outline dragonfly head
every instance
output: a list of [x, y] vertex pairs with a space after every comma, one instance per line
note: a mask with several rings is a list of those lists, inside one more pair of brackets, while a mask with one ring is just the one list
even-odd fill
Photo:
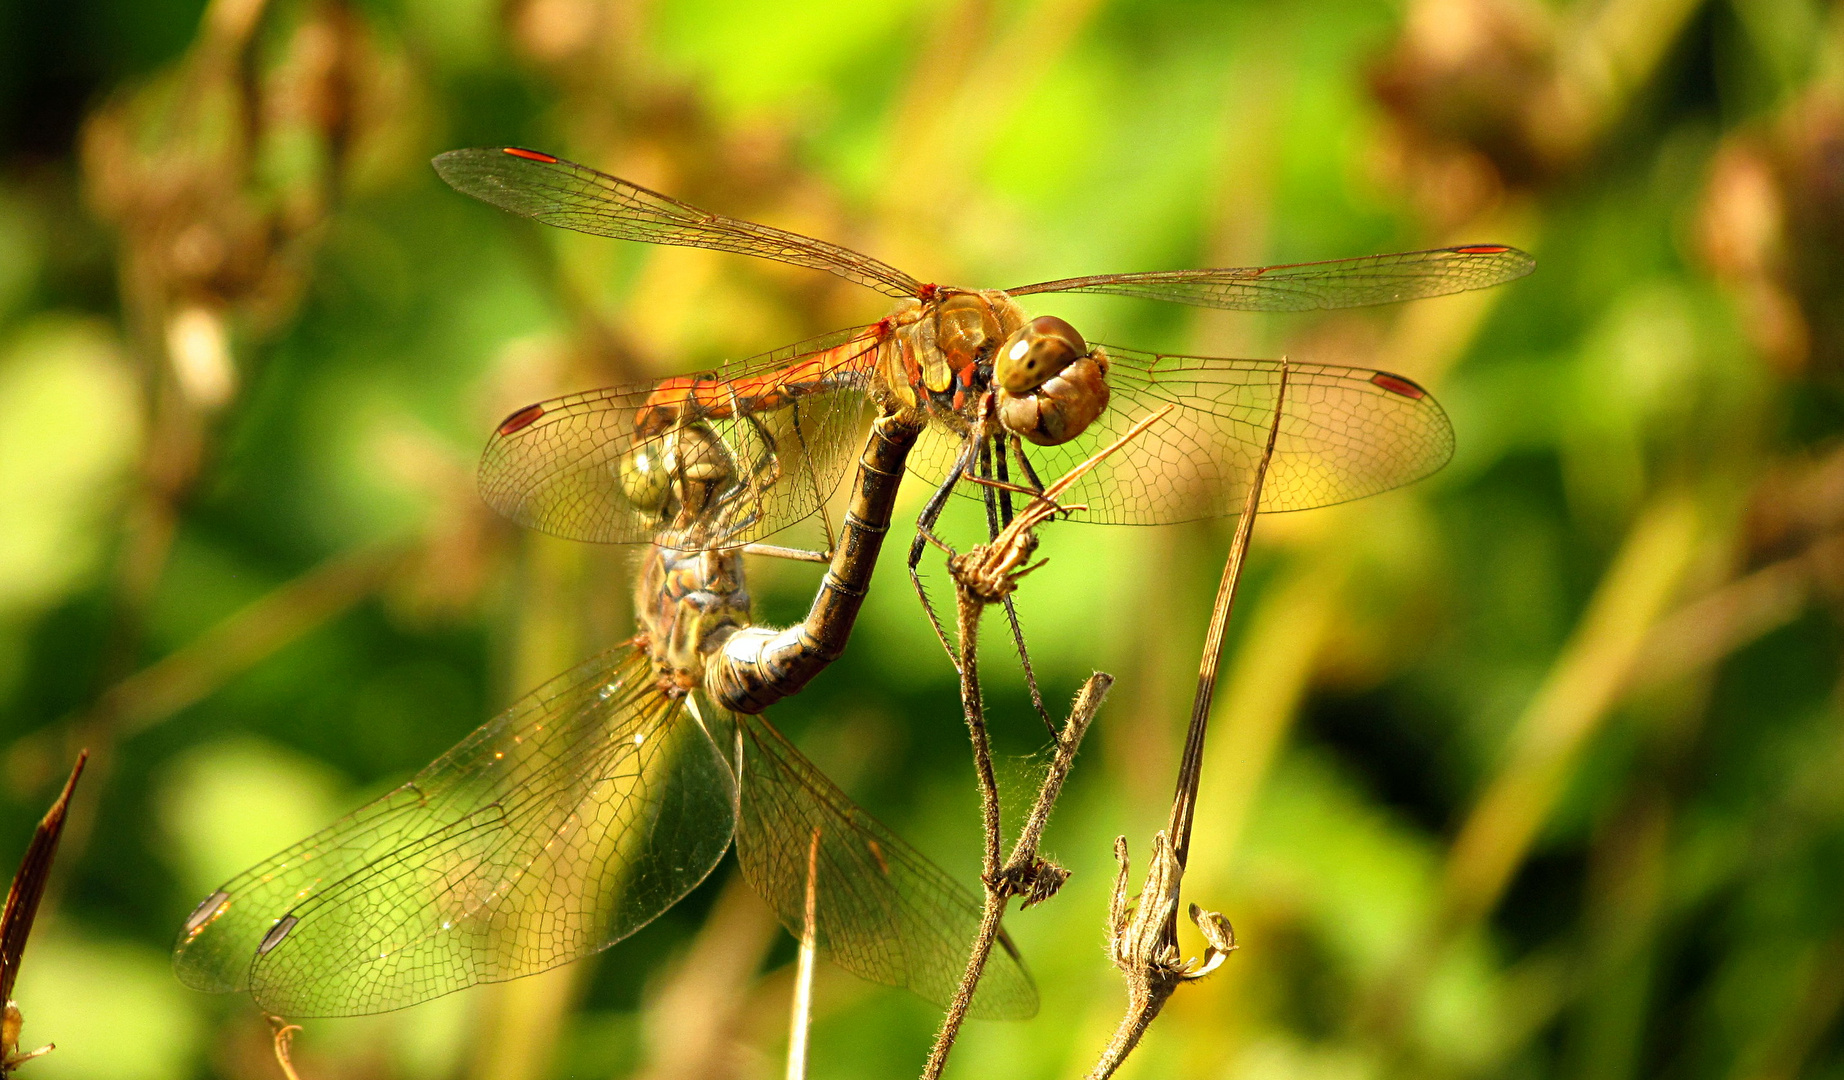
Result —
[[703, 423], [692, 422], [669, 428], [657, 437], [643, 441], [617, 462], [617, 477], [624, 497], [637, 509], [664, 517], [676, 505], [695, 516], [704, 512], [719, 492], [729, 487], [736, 476], [735, 462], [716, 433]]
[[1079, 436], [1106, 408], [1111, 395], [1106, 380], [1108, 362], [1104, 350], [1090, 347], [1067, 321], [1043, 315], [1018, 328], [1001, 346], [994, 367], [999, 419], [1004, 428], [1038, 445], [1058, 445]]
[[618, 480], [623, 496], [633, 505], [644, 512], [656, 514], [662, 510], [671, 492], [672, 482], [664, 450], [651, 442], [647, 442], [621, 457], [617, 466]]

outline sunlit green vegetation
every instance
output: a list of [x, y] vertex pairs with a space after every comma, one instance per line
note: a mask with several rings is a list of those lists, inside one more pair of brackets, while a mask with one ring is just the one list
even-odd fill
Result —
[[[497, 418], [547, 394], [692, 370], [883, 314], [886, 298], [809, 271], [541, 230], [449, 191], [426, 166], [444, 148], [509, 143], [544, 147], [705, 205], [854, 245], [927, 279], [989, 287], [1090, 272], [1297, 261], [1483, 240], [1527, 247], [1540, 269], [1513, 286], [1395, 309], [1273, 319], [1086, 298], [1037, 298], [1102, 342], [1391, 368], [1431, 386], [1455, 421], [1458, 457], [1434, 480], [1353, 506], [1262, 520], [1224, 666], [1186, 892], [1234, 919], [1242, 947], [1217, 976], [1180, 992], [1123, 1075], [1265, 1080], [1399, 1076], [1844, 1078], [1844, 738], [1838, 609], [1844, 500], [1844, 8], [1802, 0], [1597, 0], [809, 2], [558, 0], [3, 0], [0, 19], [0, 857], [19, 851], [80, 744], [95, 754], [17, 993], [42, 1080], [279, 1076], [255, 1006], [182, 989], [165, 959], [180, 921], [219, 880], [404, 778], [530, 687], [630, 633], [629, 552], [522, 535], [478, 504], [472, 461]], [[969, 1025], [950, 1075], [1061, 1078], [1086, 1070], [1120, 1013], [1122, 989], [1102, 946], [1116, 834], [1142, 859], [1165, 816], [1204, 622], [1232, 522], [1151, 529], [1054, 524], [1019, 603], [1050, 693], [1061, 700], [1095, 667], [1119, 678], [1049, 832], [1048, 851], [1076, 874], [1055, 901], [1008, 919], [1042, 987], [1036, 1021]], [[377, 1018], [308, 1024], [296, 1057], [307, 1079], [779, 1075], [795, 947], [726, 863], [683, 905], [591, 962]], [[904, 580], [895, 544], [847, 656], [772, 718], [864, 804], [971, 885], [978, 871], [978, 813], [953, 676]], [[939, 1015], [928, 1004], [821, 966], [812, 1075], [913, 1076]], [[1043, 731], [995, 633], [986, 657], [1006, 789], [1025, 791], [1042, 762]], [[819, 572], [766, 562], [751, 571], [764, 622], [802, 613]], [[969, 543], [980, 522], [962, 512], [948, 532]]]

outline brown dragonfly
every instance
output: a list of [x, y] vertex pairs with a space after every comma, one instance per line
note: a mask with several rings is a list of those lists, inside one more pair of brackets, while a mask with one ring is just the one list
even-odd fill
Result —
[[[1035, 490], [1116, 439], [1140, 416], [1174, 405], [1172, 420], [1086, 475], [1066, 498], [1087, 507], [1087, 521], [1160, 525], [1236, 513], [1266, 434], [1279, 376], [1278, 361], [1176, 355], [1094, 344], [1057, 316], [1028, 317], [1015, 298], [1050, 293], [1105, 294], [1245, 311], [1301, 311], [1390, 303], [1484, 288], [1529, 274], [1536, 262], [1516, 247], [1482, 244], [1291, 265], [1092, 275], [987, 291], [925, 283], [875, 258], [825, 241], [704, 210], [624, 180], [535, 150], [503, 147], [452, 151], [435, 158], [435, 169], [453, 188], [523, 217], [599, 236], [718, 250], [824, 270], [899, 299], [887, 317], [697, 375], [570, 395], [523, 407], [499, 424], [480, 463], [481, 490], [489, 503], [515, 521], [558, 536], [600, 542], [645, 542], [674, 514], [672, 473], [685, 467], [675, 442], [681, 421], [699, 420], [749, 467], [731, 472], [737, 497], [682, 538], [696, 547], [737, 546], [760, 539], [816, 512], [840, 479], [868, 404], [908, 415], [923, 426], [907, 468], [936, 484], [908, 558], [912, 578], [928, 532], [962, 478], [977, 477], [994, 528], [1010, 517], [1010, 485]], [[1382, 370], [1296, 363], [1261, 509], [1298, 510], [1356, 499], [1414, 481], [1440, 468], [1453, 453], [1453, 430], [1440, 406], [1414, 381]]]
[[[623, 939], [676, 903], [710, 873], [734, 839], [741, 871], [789, 929], [851, 972], [945, 1004], [951, 998], [982, 915], [978, 898], [854, 803], [763, 718], [724, 710], [697, 690], [726, 643], [752, 630], [740, 551], [685, 546], [682, 537], [698, 519], [728, 513], [740, 491], [715, 432], [693, 421], [680, 428], [681, 445], [700, 460], [699, 477], [676, 495], [681, 509], [647, 553], [635, 588], [641, 635], [552, 680], [468, 737], [401, 787], [230, 880], [203, 901], [184, 924], [173, 958], [182, 982], [205, 991], [247, 990], [270, 1013], [295, 1017], [364, 1014], [396, 1009], [475, 984], [517, 978], [581, 958]], [[1020, 1019], [1036, 1012], [1036, 990], [1014, 946], [1006, 939], [974, 1003], [977, 1016]]]
[[[1095, 275], [992, 291], [929, 284], [847, 247], [708, 211], [540, 151], [504, 147], [452, 151], [435, 158], [435, 169], [451, 187], [521, 216], [595, 235], [732, 252], [824, 270], [900, 299], [887, 317], [700, 374], [575, 394], [523, 407], [500, 422], [480, 462], [480, 484], [487, 502], [517, 522], [561, 537], [600, 542], [646, 542], [676, 513], [677, 477], [699, 466], [677, 446], [682, 423], [696, 420], [747, 468], [730, 469], [725, 513], [704, 518], [680, 538], [690, 546], [748, 545], [816, 512], [839, 481], [864, 414], [873, 403], [921, 440], [905, 464], [937, 487], [921, 514], [908, 561], [911, 580], [923, 592], [917, 565], [948, 496], [967, 476], [978, 480], [992, 534], [1011, 519], [1013, 489], [1042, 490], [1040, 475], [1058, 476], [1115, 440], [1138, 418], [1171, 405], [1171, 421], [1085, 475], [1065, 498], [1087, 507], [1087, 521], [1158, 525], [1237, 513], [1273, 412], [1279, 362], [1166, 354], [1093, 344], [1055, 315], [1029, 318], [1013, 298], [1043, 293], [1109, 294], [1249, 311], [1293, 311], [1387, 303], [1483, 288], [1526, 275], [1536, 265], [1527, 253], [1498, 243], [1293, 265]], [[1453, 453], [1453, 430], [1439, 404], [1413, 381], [1383, 370], [1296, 363], [1260, 509], [1297, 510], [1343, 502], [1409, 483], [1439, 469]], [[860, 589], [870, 567], [834, 558], [834, 581]], [[882, 536], [855, 543], [848, 518], [846, 545], [874, 555]], [[1008, 599], [1014, 636], [1023, 641]]]

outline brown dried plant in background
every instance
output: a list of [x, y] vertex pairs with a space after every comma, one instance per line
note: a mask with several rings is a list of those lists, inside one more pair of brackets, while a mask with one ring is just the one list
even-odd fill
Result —
[[1409, 7], [1401, 38], [1371, 70], [1372, 92], [1393, 120], [1387, 153], [1388, 169], [1414, 196], [1438, 232], [1446, 232], [1488, 211], [1507, 197], [1551, 189], [1584, 167], [1666, 56], [1698, 5], [1691, 0], [1614, 0], [1557, 7], [1534, 0], [1416, 0]]
[[[214, 420], [236, 399], [260, 343], [286, 325], [296, 308], [331, 211], [363, 155], [375, 155], [394, 119], [406, 113], [403, 66], [382, 51], [360, 13], [339, 0], [270, 5], [263, 0], [216, 0], [204, 14], [198, 37], [184, 58], [144, 85], [119, 92], [91, 114], [82, 131], [83, 180], [94, 211], [116, 229], [122, 318], [142, 375], [147, 438], [119, 555], [114, 623], [101, 670], [106, 681], [122, 678], [138, 657], [142, 614], [163, 572], [180, 514], [210, 456]], [[107, 697], [85, 726], [105, 730], [114, 723]]]
[[[1744, 316], [1740, 324], [1758, 351], [1787, 377], [1810, 373], [1834, 380], [1844, 373], [1844, 271], [1840, 271], [1837, 253], [1844, 249], [1844, 79], [1817, 82], [1765, 123], [1726, 137], [1714, 159], [1696, 226], [1697, 251], [1715, 276], [1731, 288]], [[1844, 41], [1831, 48], [1844, 62]]]

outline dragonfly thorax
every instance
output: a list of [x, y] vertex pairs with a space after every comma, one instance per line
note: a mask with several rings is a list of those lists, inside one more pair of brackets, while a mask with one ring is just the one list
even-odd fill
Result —
[[964, 434], [979, 426], [983, 437], [1009, 432], [1038, 445], [1057, 445], [1079, 436], [1106, 409], [1110, 396], [1106, 380], [1108, 362], [1104, 351], [1091, 347], [1069, 323], [1052, 315], [1028, 319], [1012, 299], [999, 289], [976, 292], [942, 290], [942, 297], [911, 317], [898, 331], [910, 392], [953, 429]]
[[744, 582], [740, 551], [681, 551], [657, 545], [648, 547], [636, 583], [635, 609], [661, 688], [675, 695], [696, 689], [702, 684], [706, 662], [734, 632], [750, 624], [750, 600]]

